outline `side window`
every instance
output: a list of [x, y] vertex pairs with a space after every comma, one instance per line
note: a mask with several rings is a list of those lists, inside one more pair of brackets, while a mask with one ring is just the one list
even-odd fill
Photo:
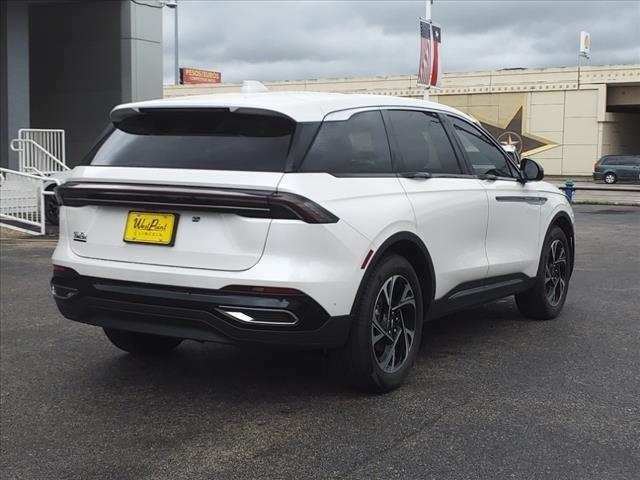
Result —
[[380, 111], [370, 111], [355, 114], [346, 121], [329, 121], [323, 123], [299, 171], [306, 172], [323, 172], [339, 174], [353, 174], [388, 173], [392, 172], [389, 147], [386, 133]]
[[451, 143], [437, 115], [429, 112], [402, 110], [389, 110], [388, 114], [403, 162], [402, 170], [406, 172], [426, 172], [434, 174], [460, 174], [461, 170]]
[[494, 145], [486, 135], [477, 128], [468, 123], [456, 118], [451, 118], [454, 130], [464, 149], [474, 174], [478, 175], [489, 174], [504, 177], [514, 177], [506, 156], [499, 148]]

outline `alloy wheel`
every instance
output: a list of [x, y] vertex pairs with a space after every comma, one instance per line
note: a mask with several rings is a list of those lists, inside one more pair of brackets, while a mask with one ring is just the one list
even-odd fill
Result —
[[386, 373], [395, 373], [405, 364], [413, 345], [416, 331], [416, 304], [414, 292], [408, 280], [400, 275], [393, 275], [384, 282], [378, 293], [373, 314], [371, 333], [371, 338], [374, 356], [379, 367]]
[[551, 306], [557, 306], [562, 299], [566, 288], [567, 275], [568, 271], [567, 264], [567, 253], [564, 245], [561, 241], [556, 239], [551, 243], [549, 255], [545, 267], [545, 274], [544, 283], [546, 296]]
[[613, 184], [615, 181], [615, 176], [612, 174], [607, 174], [604, 179], [606, 184]]

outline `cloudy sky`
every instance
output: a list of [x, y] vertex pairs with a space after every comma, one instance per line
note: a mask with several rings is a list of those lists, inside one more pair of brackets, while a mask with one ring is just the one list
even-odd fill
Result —
[[[424, 15], [425, 1], [247, 1], [179, 0], [180, 65], [222, 71], [223, 81], [236, 82], [245, 79], [269, 80], [407, 74], [416, 72], [419, 52], [418, 17]], [[435, 0], [432, 19], [442, 26], [443, 56], [444, 71], [467, 71], [519, 67], [575, 66], [580, 30], [591, 32], [591, 64], [640, 63], [640, 1], [484, 1], [457, 1]], [[173, 11], [164, 8], [164, 77], [166, 83], [173, 83]]]

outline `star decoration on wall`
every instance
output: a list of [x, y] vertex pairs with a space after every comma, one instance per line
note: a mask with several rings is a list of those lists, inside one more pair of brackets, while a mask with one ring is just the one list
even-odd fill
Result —
[[513, 145], [520, 156], [525, 157], [558, 146], [558, 144], [548, 139], [533, 135], [524, 131], [523, 117], [523, 106], [520, 106], [509, 121], [503, 125], [499, 125], [484, 119], [479, 119], [480, 122], [487, 131], [492, 134], [497, 141], [503, 145]]

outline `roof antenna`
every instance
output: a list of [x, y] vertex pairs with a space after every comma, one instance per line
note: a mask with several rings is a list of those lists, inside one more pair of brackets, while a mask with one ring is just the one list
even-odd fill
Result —
[[244, 80], [242, 86], [242, 93], [255, 93], [266, 92], [268, 91], [267, 87], [259, 81], [251, 80]]

